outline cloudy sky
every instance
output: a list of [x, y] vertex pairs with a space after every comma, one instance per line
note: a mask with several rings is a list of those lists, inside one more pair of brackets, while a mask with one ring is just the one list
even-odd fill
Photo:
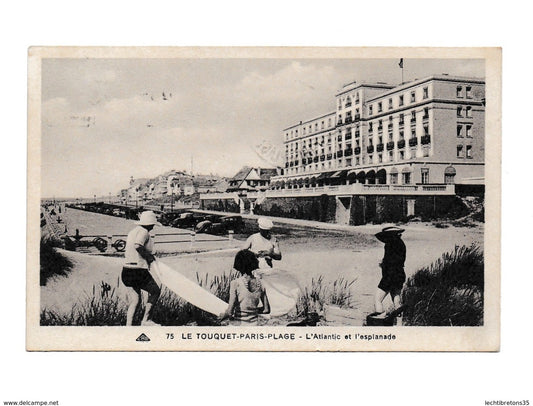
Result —
[[[232, 176], [244, 165], [271, 166], [255, 153], [254, 146], [266, 142], [282, 146], [282, 128], [335, 110], [335, 93], [343, 84], [353, 81], [380, 81], [396, 84], [402, 81], [397, 59], [66, 59], [42, 59], [42, 197], [88, 197], [115, 194], [127, 185], [131, 175], [136, 178], [153, 177], [172, 169], [191, 171], [191, 158], [193, 173]], [[441, 73], [469, 76], [484, 77], [484, 60], [405, 59], [404, 81]]]

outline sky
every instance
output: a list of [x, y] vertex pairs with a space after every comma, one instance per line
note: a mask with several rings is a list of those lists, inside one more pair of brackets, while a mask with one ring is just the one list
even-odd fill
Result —
[[[282, 148], [282, 129], [297, 123], [335, 110], [335, 94], [345, 83], [378, 81], [394, 84], [401, 82], [401, 70], [398, 65], [399, 59], [211, 59], [101, 59], [79, 58], [75, 59], [42, 59], [41, 197], [85, 197], [114, 195], [127, 186], [130, 178], [151, 178], [173, 169], [191, 171], [195, 174], [214, 174], [231, 177], [244, 165], [269, 167], [273, 165], [256, 154], [257, 145], [266, 143]], [[477, 59], [404, 59], [404, 81], [419, 79], [434, 74], [446, 73], [453, 75], [484, 77], [484, 61]]]

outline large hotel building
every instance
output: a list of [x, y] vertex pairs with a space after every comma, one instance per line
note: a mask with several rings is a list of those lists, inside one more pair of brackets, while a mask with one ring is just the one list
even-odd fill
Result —
[[281, 176], [271, 179], [271, 188], [275, 190], [307, 188], [321, 186], [359, 183], [373, 185], [482, 184], [484, 179], [484, 137], [485, 83], [482, 79], [444, 75], [436, 75], [395, 86], [384, 83], [348, 83], [336, 95], [334, 111], [306, 121], [302, 121], [283, 130], [285, 163]]

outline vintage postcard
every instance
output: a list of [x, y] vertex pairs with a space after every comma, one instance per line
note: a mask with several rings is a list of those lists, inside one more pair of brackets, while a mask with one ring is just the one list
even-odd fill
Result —
[[500, 167], [501, 145], [501, 50], [497, 48], [353, 48], [183, 47], [175, 48], [35, 47], [29, 49], [27, 311], [27, 349], [31, 351], [499, 351], [500, 341]]

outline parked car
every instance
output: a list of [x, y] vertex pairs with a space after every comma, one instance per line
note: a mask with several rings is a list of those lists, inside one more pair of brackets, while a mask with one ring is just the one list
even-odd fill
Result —
[[186, 213], [181, 213], [179, 217], [175, 218], [171, 223], [172, 227], [183, 228], [187, 228], [194, 227], [198, 222], [197, 218], [193, 215], [195, 214], [190, 212], [184, 212]]
[[161, 215], [161, 216], [159, 220], [160, 223], [165, 226], [170, 226], [175, 219], [179, 217], [181, 213], [179, 212], [166, 212]]
[[229, 216], [225, 216], [220, 219], [220, 223], [224, 225], [226, 231], [232, 230], [235, 232], [239, 232], [244, 226], [244, 222], [242, 218], [242, 216], [236, 215], [233, 215]]
[[206, 233], [216, 235], [223, 235], [227, 234], [229, 230], [236, 232], [240, 231], [244, 227], [244, 223], [242, 217], [234, 215], [236, 216], [226, 216], [219, 218], [214, 222], [209, 220], [205, 220], [197, 224], [195, 230], [198, 233]]

